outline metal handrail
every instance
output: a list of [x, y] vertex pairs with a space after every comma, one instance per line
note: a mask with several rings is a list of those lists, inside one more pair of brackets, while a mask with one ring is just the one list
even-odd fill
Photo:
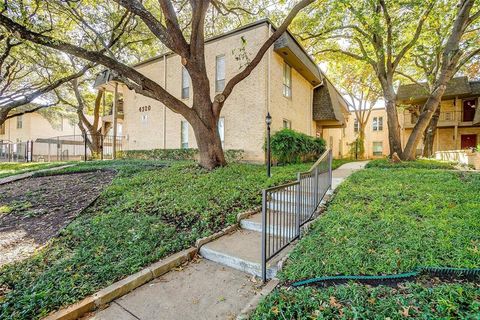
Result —
[[[311, 219], [326, 193], [331, 188], [332, 180], [332, 151], [327, 149], [307, 172], [298, 172], [296, 181], [268, 188], [262, 191], [262, 277], [265, 282], [267, 278], [267, 269], [266, 264], [282, 250], [293, 241], [300, 237], [300, 227]], [[325, 164], [329, 170], [324, 170], [320, 167]]]

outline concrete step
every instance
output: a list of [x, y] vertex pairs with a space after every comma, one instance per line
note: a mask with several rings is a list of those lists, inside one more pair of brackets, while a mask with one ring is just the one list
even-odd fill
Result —
[[[261, 233], [255, 231], [242, 229], [224, 236], [216, 240], [206, 244], [200, 248], [200, 255], [204, 258], [215, 262], [256, 276], [261, 277]], [[276, 274], [278, 270], [278, 264], [283, 256], [282, 252], [267, 264], [267, 278], [273, 278]]]
[[[295, 219], [295, 215], [291, 213], [284, 213], [269, 211], [269, 215], [266, 219], [270, 218], [271, 226], [266, 232], [270, 234], [280, 235], [291, 234], [295, 229], [296, 224]], [[241, 220], [240, 224], [243, 229], [248, 230], [259, 232], [262, 232], [262, 213], [257, 213], [245, 219]]]

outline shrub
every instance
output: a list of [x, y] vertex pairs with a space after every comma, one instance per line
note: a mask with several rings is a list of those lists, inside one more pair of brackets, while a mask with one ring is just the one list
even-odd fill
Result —
[[273, 159], [280, 163], [292, 163], [305, 162], [315, 160], [325, 151], [325, 141], [320, 138], [315, 138], [302, 133], [300, 133], [290, 129], [284, 129], [277, 132], [271, 137], [271, 150]]
[[[153, 149], [151, 150], [132, 150], [124, 151], [120, 152], [118, 158], [123, 159], [129, 159], [152, 160], [196, 160], [198, 156], [198, 149]], [[225, 157], [228, 162], [238, 162], [243, 159], [244, 150], [239, 150], [234, 149], [230, 150], [225, 150]]]

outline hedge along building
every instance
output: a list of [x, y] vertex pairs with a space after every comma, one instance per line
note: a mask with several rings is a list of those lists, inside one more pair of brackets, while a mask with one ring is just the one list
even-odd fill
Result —
[[[477, 146], [480, 142], [480, 109], [479, 105], [480, 89], [480, 81], [469, 81], [467, 77], [458, 77], [451, 80], [448, 84], [444, 95], [441, 100], [439, 112], [439, 119], [433, 143], [433, 152], [443, 151], [462, 150], [473, 148]], [[404, 120], [402, 124], [403, 135], [402, 140], [406, 142], [411, 133], [419, 115], [420, 108], [426, 101], [428, 97], [428, 91], [422, 86], [417, 84], [399, 86], [397, 98], [397, 103], [404, 107], [403, 114]], [[423, 142], [418, 147], [417, 154], [421, 154], [423, 150]]]
[[[272, 132], [277, 131], [285, 127], [313, 136], [321, 136], [324, 128], [339, 128], [345, 124], [344, 115], [348, 113], [347, 104], [323, 75], [312, 59], [290, 33], [286, 31], [268, 51], [251, 75], [237, 85], [222, 110], [219, 125], [219, 129], [224, 150], [235, 149], [244, 151], [244, 160], [260, 162], [265, 160], [264, 144], [266, 131], [265, 116], [269, 112], [272, 117]], [[161, 103], [136, 93], [119, 83], [118, 90], [123, 102], [123, 122], [124, 150], [176, 149], [181, 148], [196, 148], [197, 146], [192, 128], [182, 116], [168, 109]], [[270, 21], [265, 19], [210, 39], [206, 41], [205, 56], [212, 95], [223, 90], [226, 82], [243, 68], [267, 39], [275, 28]], [[182, 65], [180, 57], [173, 53], [166, 53], [135, 65], [135, 69], [161, 84], [169, 92], [191, 106], [192, 88], [188, 74]], [[107, 69], [97, 77], [96, 86], [111, 90], [115, 86]]]

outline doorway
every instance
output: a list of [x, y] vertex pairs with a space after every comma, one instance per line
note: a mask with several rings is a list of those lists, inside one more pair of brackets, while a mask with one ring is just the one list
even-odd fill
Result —
[[463, 114], [462, 121], [465, 122], [473, 121], [474, 120], [475, 112], [475, 99], [471, 99], [467, 100], [464, 100], [463, 103]]
[[474, 148], [477, 146], [477, 135], [475, 134], [468, 134], [464, 135], [461, 135], [461, 149], [465, 149]]

